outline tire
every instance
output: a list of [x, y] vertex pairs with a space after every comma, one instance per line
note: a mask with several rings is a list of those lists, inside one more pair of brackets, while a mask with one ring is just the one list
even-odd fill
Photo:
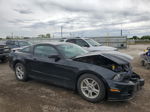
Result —
[[81, 76], [80, 77], [77, 84], [77, 88], [80, 95], [86, 100], [93, 103], [99, 102], [104, 100], [106, 95], [106, 89], [104, 84], [103, 81], [96, 76], [92, 74], [85, 74]]
[[28, 77], [27, 78], [27, 73], [25, 67], [22, 63], [17, 63], [15, 66], [15, 71], [16, 79], [20, 81], [27, 81]]
[[141, 60], [141, 66], [145, 66], [145, 61], [143, 60]]

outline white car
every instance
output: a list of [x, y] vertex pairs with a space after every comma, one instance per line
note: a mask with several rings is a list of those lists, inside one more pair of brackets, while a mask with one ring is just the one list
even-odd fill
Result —
[[117, 51], [118, 49], [113, 47], [105, 46], [104, 46], [92, 39], [86, 38], [71, 38], [69, 39], [62, 39], [59, 41], [64, 42], [68, 42], [76, 44], [80, 46], [89, 51]]

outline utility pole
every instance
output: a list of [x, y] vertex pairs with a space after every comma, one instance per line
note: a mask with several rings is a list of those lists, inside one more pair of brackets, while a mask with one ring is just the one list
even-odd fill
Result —
[[72, 37], [72, 33], [70, 31], [69, 35], [70, 33], [70, 37]]
[[123, 36], [122, 26], [122, 22], [121, 25], [121, 36]]
[[61, 39], [63, 36], [63, 26], [61, 26]]
[[122, 32], [123, 33], [121, 28], [121, 37], [122, 36], [123, 36]]
[[12, 39], [13, 37], [13, 31], [12, 33]]

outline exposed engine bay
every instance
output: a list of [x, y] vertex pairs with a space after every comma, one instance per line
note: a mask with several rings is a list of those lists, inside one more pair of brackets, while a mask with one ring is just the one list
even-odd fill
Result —
[[97, 55], [92, 55], [94, 56], [90, 56], [77, 58], [74, 60], [86, 63], [93, 64], [104, 67], [105, 68], [112, 70], [115, 72], [126, 72], [131, 71], [132, 68], [131, 67], [129, 63], [125, 64], [119, 64], [109, 59], [104, 57], [105, 56]]
[[134, 82], [135, 80], [135, 82], [140, 79], [139, 75], [138, 75], [132, 71], [132, 68], [129, 62], [125, 64], [119, 64], [113, 61], [112, 60], [100, 55], [92, 55], [94, 56], [89, 56], [77, 58], [73, 59], [76, 61], [78, 61], [91, 64], [97, 65], [111, 70], [119, 74], [120, 76], [118, 77], [122, 77], [120, 79], [120, 81], [127, 82], [132, 81]]

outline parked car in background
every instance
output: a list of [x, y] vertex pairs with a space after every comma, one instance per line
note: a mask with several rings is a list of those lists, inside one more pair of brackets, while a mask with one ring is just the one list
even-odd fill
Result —
[[108, 46], [104, 46], [92, 39], [88, 38], [67, 38], [69, 39], [66, 38], [64, 39], [59, 40], [62, 42], [68, 42], [76, 44], [80, 46], [89, 51], [116, 51], [119, 49], [112, 47]]
[[144, 79], [140, 78], [140, 76], [133, 71], [130, 63], [131, 59], [127, 57], [123, 54], [116, 51], [112, 52], [88, 52], [79, 46], [71, 43], [55, 42], [51, 43], [43, 43], [30, 46], [10, 53], [9, 62], [11, 68], [15, 71], [16, 77], [19, 81], [25, 81], [29, 78], [39, 79], [53, 84], [65, 87], [78, 91], [81, 96], [88, 101], [93, 102], [97, 102], [101, 101], [105, 99], [112, 100], [125, 100], [129, 99], [134, 96], [134, 95], [144, 84]]
[[150, 69], [150, 47], [149, 47], [144, 51], [146, 52], [143, 52], [140, 56], [141, 60], [140, 58], [141, 62], [141, 65], [145, 67], [146, 69]]
[[31, 45], [31, 43], [26, 41], [18, 40], [8, 40], [7, 42], [6, 40], [6, 45], [10, 48], [12, 49], [17, 48], [21, 48], [22, 47]]
[[10, 49], [9, 48], [4, 42], [0, 42], [0, 61], [2, 62], [6, 62], [8, 58], [9, 52], [10, 54]]

